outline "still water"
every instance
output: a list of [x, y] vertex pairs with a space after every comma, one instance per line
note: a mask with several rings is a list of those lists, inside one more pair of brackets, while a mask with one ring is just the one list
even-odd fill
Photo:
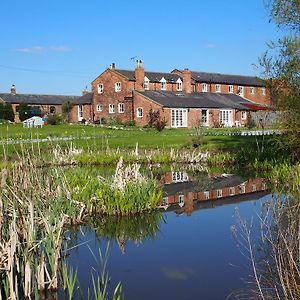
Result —
[[159, 176], [158, 181], [164, 186], [165, 194], [161, 204], [161, 211], [147, 216], [121, 219], [100, 217], [93, 220], [90, 225], [81, 226], [70, 230], [67, 234], [75, 240], [74, 244], [80, 245], [70, 251], [68, 263], [78, 270], [78, 278], [83, 292], [93, 287], [91, 274], [101, 273], [101, 267], [99, 251], [104, 255], [107, 249], [108, 256], [107, 267], [110, 278], [109, 289], [113, 290], [117, 283], [121, 281], [125, 299], [228, 299], [233, 299], [231, 293], [247, 288], [247, 282], [251, 280], [251, 267], [250, 262], [239, 250], [236, 239], [232, 233], [234, 226], [238, 223], [236, 214], [237, 210], [243, 218], [249, 221], [253, 220], [253, 237], [258, 233], [258, 216], [262, 204], [272, 198], [265, 189], [264, 180], [259, 178], [244, 178], [240, 176], [221, 174], [216, 174], [198, 177], [187, 173], [178, 175], [174, 172], [167, 172]]

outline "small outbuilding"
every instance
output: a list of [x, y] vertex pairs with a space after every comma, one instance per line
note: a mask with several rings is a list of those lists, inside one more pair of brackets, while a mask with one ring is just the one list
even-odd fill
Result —
[[32, 117], [28, 119], [23, 121], [23, 127], [26, 128], [43, 127], [44, 123], [43, 119], [41, 117], [35, 116], [33, 117]]

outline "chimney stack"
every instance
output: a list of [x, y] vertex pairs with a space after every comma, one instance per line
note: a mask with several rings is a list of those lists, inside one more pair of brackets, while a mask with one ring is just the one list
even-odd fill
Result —
[[192, 72], [187, 68], [185, 69], [184, 69], [182, 73], [183, 77], [183, 91], [187, 93], [191, 93], [192, 91]]
[[109, 68], [112, 70], [115, 70], [115, 63], [111, 63]]
[[138, 91], [144, 91], [144, 81], [145, 73], [143, 65], [143, 61], [141, 60], [137, 60], [136, 63], [135, 74], [135, 78], [136, 82], [135, 89]]
[[12, 95], [16, 95], [16, 86], [13, 84], [12, 83], [11, 89], [11, 93]]
[[89, 93], [88, 88], [87, 90], [87, 85], [84, 90], [82, 92], [82, 96], [83, 96]]

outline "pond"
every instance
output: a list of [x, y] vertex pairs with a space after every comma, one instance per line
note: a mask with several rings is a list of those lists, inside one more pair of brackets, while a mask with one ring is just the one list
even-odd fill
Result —
[[101, 273], [101, 268], [99, 248], [103, 256], [108, 252], [107, 267], [111, 279], [109, 286], [110, 292], [121, 281], [125, 299], [228, 299], [234, 299], [231, 294], [247, 287], [247, 282], [251, 281], [251, 263], [240, 251], [237, 241], [232, 232], [234, 227], [238, 222], [236, 212], [249, 221], [253, 220], [253, 235], [258, 234], [258, 216], [262, 204], [271, 198], [264, 179], [246, 176], [216, 173], [177, 171], [173, 169], [166, 172], [156, 172], [155, 176], [159, 184], [164, 187], [164, 197], [161, 202], [159, 212], [130, 218], [96, 217], [87, 225], [69, 229], [66, 235], [73, 245], [78, 245], [69, 252], [68, 263], [78, 271], [78, 277], [82, 290], [93, 289], [92, 274]]

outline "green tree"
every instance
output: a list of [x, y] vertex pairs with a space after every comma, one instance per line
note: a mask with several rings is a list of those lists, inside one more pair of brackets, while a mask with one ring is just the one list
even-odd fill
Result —
[[14, 121], [14, 112], [11, 104], [9, 103], [8, 103], [4, 105], [3, 114], [3, 118], [6, 120], [8, 120], [12, 122]]
[[19, 117], [20, 121], [24, 121], [24, 120], [28, 119], [29, 115], [29, 108], [28, 104], [25, 103], [21, 103], [18, 107]]
[[70, 118], [70, 114], [72, 109], [74, 105], [71, 101], [65, 101], [62, 105], [62, 111], [64, 119], [68, 122], [69, 122]]
[[263, 69], [263, 75], [267, 80], [270, 93], [271, 99], [275, 107], [279, 112], [278, 124], [284, 133], [281, 137], [277, 139], [280, 147], [285, 150], [289, 151], [294, 159], [300, 159], [300, 66], [300, 0], [271, 0], [266, 4], [269, 10], [271, 19], [283, 32], [284, 36], [277, 41], [268, 42], [268, 49], [264, 55], [260, 58], [259, 62]]

